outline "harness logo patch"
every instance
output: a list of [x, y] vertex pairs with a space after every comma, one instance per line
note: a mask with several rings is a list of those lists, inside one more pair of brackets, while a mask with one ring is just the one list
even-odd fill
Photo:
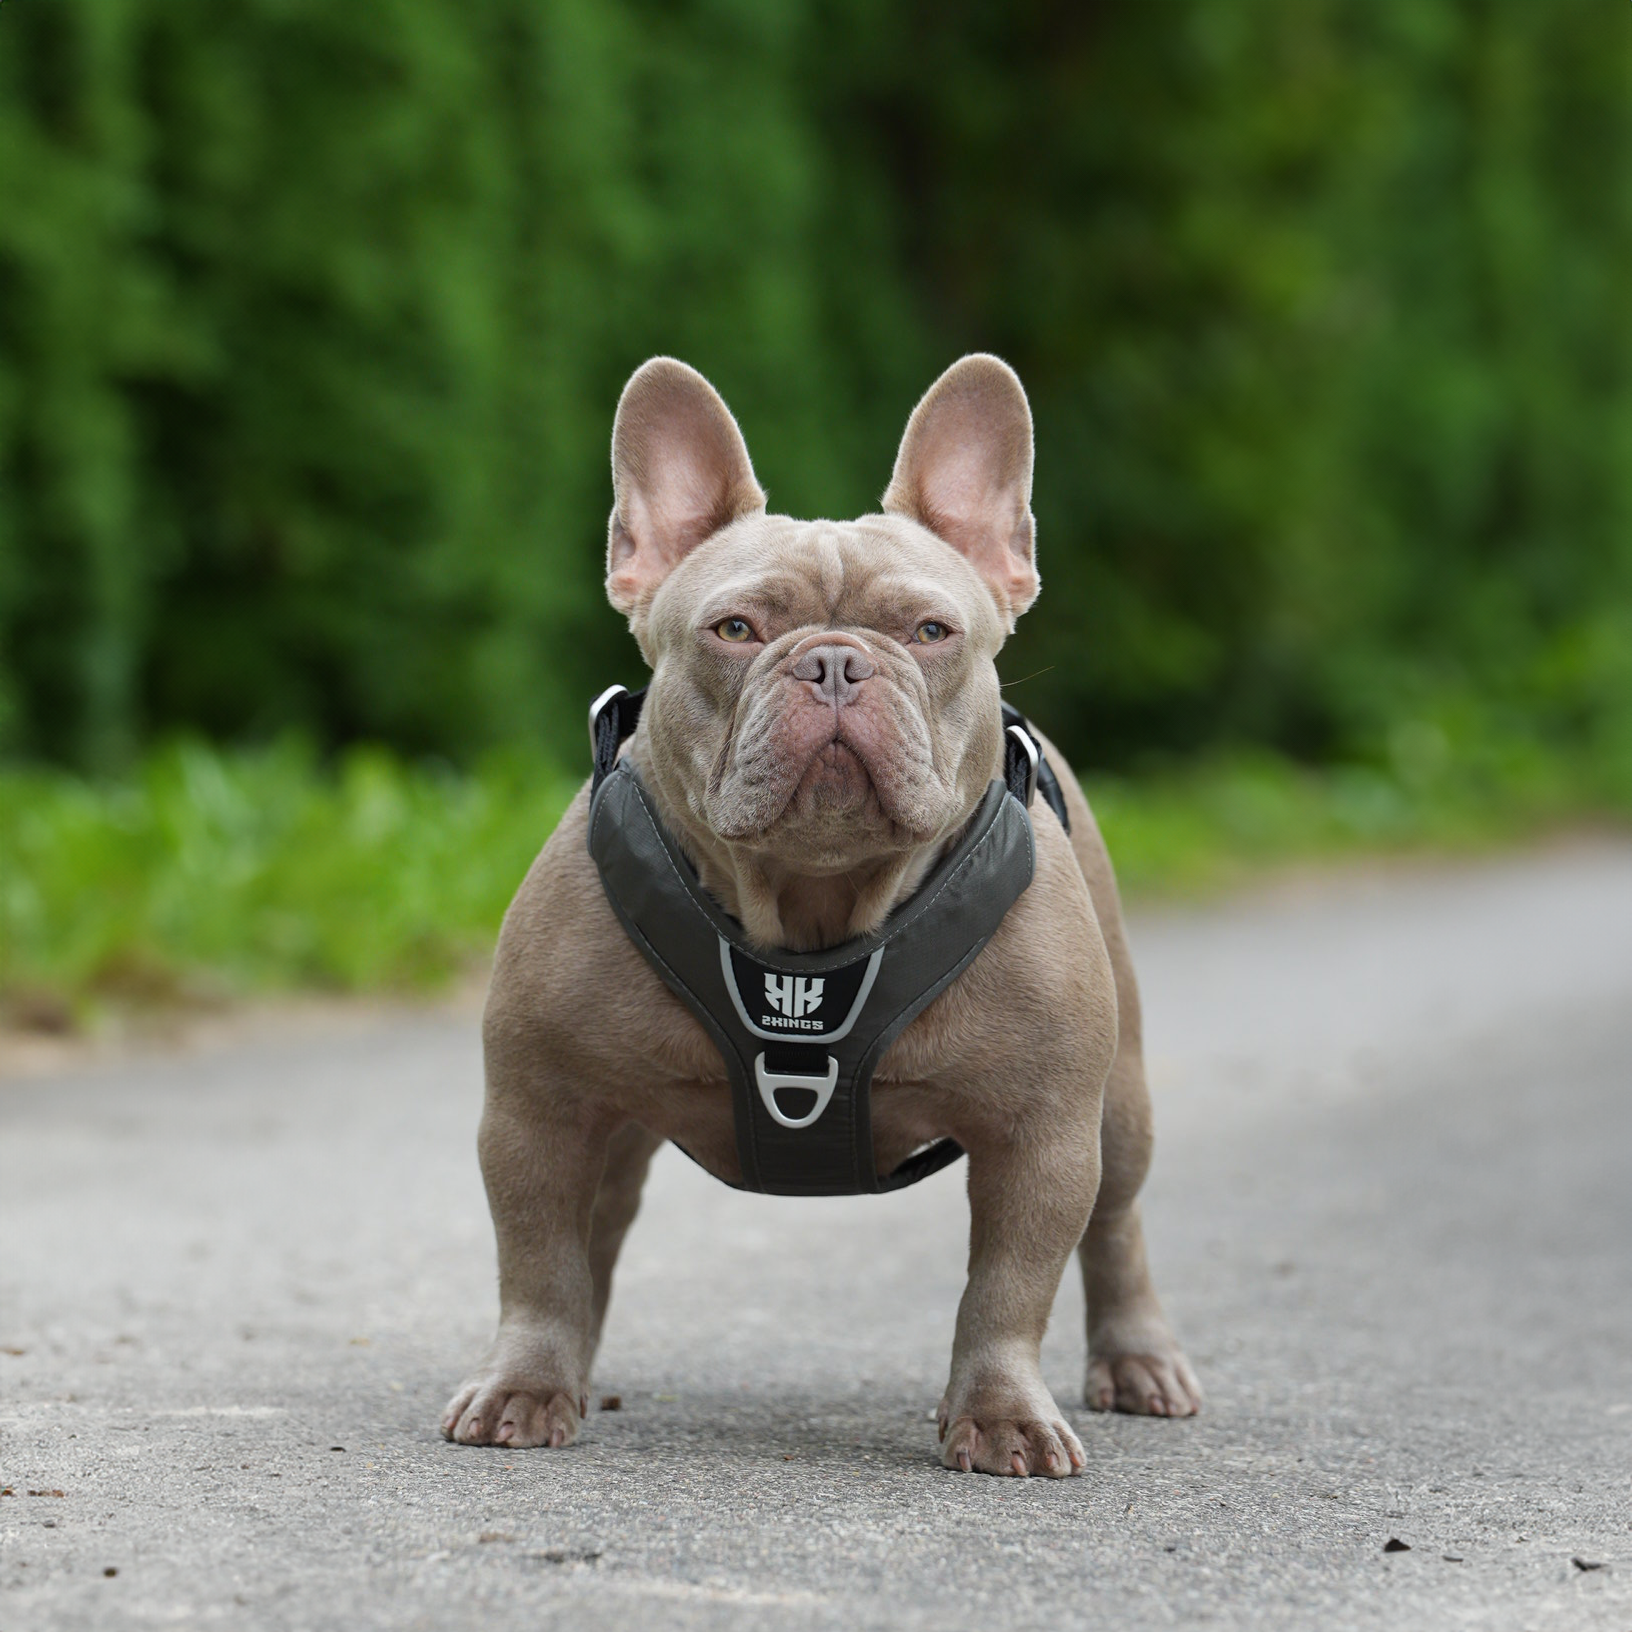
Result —
[[820, 1007], [825, 981], [819, 977], [781, 976], [765, 973], [765, 1001], [775, 1013], [761, 1016], [761, 1025], [786, 1029], [823, 1030], [821, 1022], [806, 1018]]

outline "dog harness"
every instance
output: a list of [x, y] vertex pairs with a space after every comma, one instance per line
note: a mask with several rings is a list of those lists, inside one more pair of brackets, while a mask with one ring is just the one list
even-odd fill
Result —
[[636, 727], [645, 695], [615, 685], [597, 699], [589, 711], [594, 768], [587, 841], [615, 915], [655, 972], [696, 1017], [724, 1058], [732, 1089], [736, 1138], [745, 1190], [803, 1196], [889, 1192], [926, 1178], [965, 1154], [947, 1137], [919, 1149], [885, 1176], [874, 1168], [869, 1089], [876, 1065], [901, 1031], [978, 956], [1034, 875], [1034, 838], [1028, 808], [1037, 790], [1069, 828], [1060, 787], [1024, 717], [1005, 704], [1005, 777], [993, 780], [961, 838], [918, 888], [875, 932], [813, 954], [751, 949], [740, 925], [713, 901], [656, 811], [650, 793], [620, 747]]

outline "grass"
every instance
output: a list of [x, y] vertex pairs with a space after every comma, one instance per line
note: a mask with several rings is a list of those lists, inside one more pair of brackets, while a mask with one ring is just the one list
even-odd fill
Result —
[[[490, 760], [472, 773], [409, 763], [383, 750], [357, 749], [326, 765], [295, 741], [256, 751], [226, 751], [186, 741], [153, 752], [130, 777], [103, 783], [47, 768], [0, 769], [0, 999], [16, 1023], [85, 1024], [107, 1006], [169, 1005], [290, 989], [363, 992], [432, 990], [485, 957], [511, 894], [581, 780], [523, 753]], [[1135, 778], [1091, 778], [1087, 786], [1129, 896], [1197, 896], [1291, 863], [1400, 850], [1459, 851], [1520, 838], [1555, 824], [1630, 808], [1563, 758], [1536, 747], [1454, 753], [1420, 733], [1379, 766], [1310, 771], [1269, 756], [1235, 756]]]
[[327, 768], [297, 742], [261, 751], [224, 752], [190, 741], [158, 750], [127, 780], [100, 784], [46, 769], [0, 771], [0, 992], [30, 1012], [84, 1018], [99, 1002], [170, 1003], [297, 987], [351, 992], [431, 989], [487, 953], [510, 896], [578, 786], [578, 779], [525, 755], [492, 761], [470, 776], [408, 763], [382, 750], [355, 750]]
[[1508, 763], [1428, 778], [1400, 774], [1396, 768], [1358, 765], [1312, 770], [1273, 756], [1256, 754], [1227, 757], [1134, 779], [1091, 777], [1084, 784], [1114, 860], [1123, 894], [1129, 898], [1200, 897], [1292, 865], [1377, 855], [1467, 853], [1516, 842], [1565, 825], [1625, 818], [1626, 808], [1599, 793], [1566, 764], [1545, 756], [1518, 755]]

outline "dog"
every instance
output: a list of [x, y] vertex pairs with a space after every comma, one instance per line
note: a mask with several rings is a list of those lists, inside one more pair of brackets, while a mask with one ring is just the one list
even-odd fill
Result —
[[[942, 374], [910, 416], [880, 512], [843, 523], [770, 515], [736, 420], [707, 380], [676, 359], [652, 358], [629, 379], [615, 413], [606, 587], [653, 673], [625, 758], [699, 883], [752, 947], [802, 954], [878, 933], [958, 842], [1004, 763], [997, 652], [1039, 591], [1032, 512], [1033, 422], [1019, 377], [997, 357], [971, 354]], [[887, 1047], [871, 1084], [872, 1161], [884, 1175], [929, 1141], [950, 1137], [967, 1153], [972, 1247], [937, 1430], [945, 1467], [1001, 1475], [1069, 1477], [1085, 1466], [1084, 1450], [1042, 1379], [1038, 1350], [1065, 1263], [1076, 1249], [1087, 1299], [1087, 1406], [1182, 1418], [1198, 1410], [1202, 1393], [1161, 1309], [1148, 1269], [1137, 1200], [1153, 1144], [1137, 992], [1110, 857], [1064, 757], [1040, 739], [1062, 789], [1069, 828], [1040, 800], [1030, 810], [1035, 871], [984, 947]], [[578, 1436], [616, 1261], [654, 1151], [669, 1140], [727, 1183], [743, 1178], [732, 1091], [720, 1048], [644, 957], [614, 912], [587, 846], [591, 800], [586, 785], [530, 869], [503, 922], [483, 1027], [487, 1095], [477, 1143], [497, 1238], [501, 1315], [493, 1346], [448, 1404], [441, 1427], [458, 1444], [560, 1448]]]

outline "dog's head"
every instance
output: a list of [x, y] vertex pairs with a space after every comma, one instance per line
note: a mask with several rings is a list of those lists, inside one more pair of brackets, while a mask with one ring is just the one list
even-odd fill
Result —
[[634, 374], [621, 396], [613, 436], [614, 505], [609, 528], [607, 589], [652, 666], [642, 763], [664, 815], [699, 862], [707, 882], [761, 942], [811, 946], [873, 928], [970, 817], [1002, 759], [996, 652], [1038, 590], [1031, 511], [1032, 429], [1026, 397], [1014, 372], [994, 356], [965, 357], [938, 380], [910, 417], [880, 514], [840, 523], [769, 515], [740, 432], [725, 403], [701, 375], [675, 359], [653, 358]]

